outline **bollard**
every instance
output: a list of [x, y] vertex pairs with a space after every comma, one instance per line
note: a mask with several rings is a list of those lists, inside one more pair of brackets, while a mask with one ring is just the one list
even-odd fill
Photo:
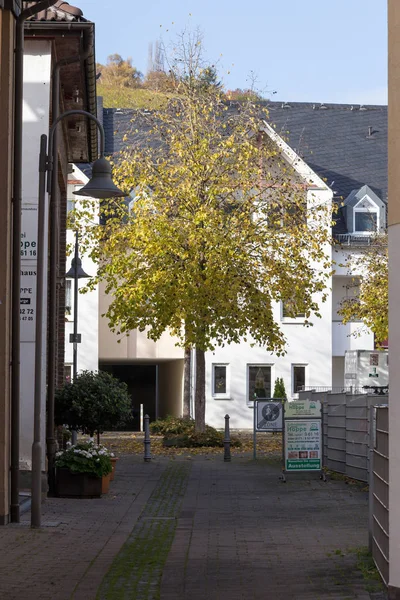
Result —
[[144, 461], [147, 462], [151, 461], [151, 443], [150, 439], [149, 420], [150, 420], [149, 415], [146, 414], [144, 417]]
[[230, 462], [231, 460], [230, 443], [231, 443], [230, 439], [229, 418], [230, 420], [229, 414], [225, 415], [225, 427], [224, 448], [224, 461], [226, 462]]

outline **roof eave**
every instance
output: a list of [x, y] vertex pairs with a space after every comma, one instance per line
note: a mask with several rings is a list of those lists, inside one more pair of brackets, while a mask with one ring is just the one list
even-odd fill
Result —
[[[70, 32], [71, 35], [82, 32], [85, 37], [89, 36], [88, 47], [92, 49], [84, 63], [85, 73], [85, 82], [87, 102], [86, 110], [97, 117], [96, 84], [96, 73], [95, 50], [94, 40], [95, 32], [95, 23], [88, 21], [71, 22], [41, 21], [25, 21], [25, 36], [30, 38], [30, 34], [36, 37], [40, 35], [49, 37]], [[88, 127], [89, 135], [88, 144], [89, 158], [91, 162], [98, 157], [98, 129], [96, 123], [91, 119]]]

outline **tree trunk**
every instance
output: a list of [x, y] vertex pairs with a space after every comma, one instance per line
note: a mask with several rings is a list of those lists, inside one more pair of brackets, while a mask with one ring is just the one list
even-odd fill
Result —
[[189, 419], [190, 415], [190, 400], [191, 378], [191, 348], [185, 348], [184, 363], [184, 382], [183, 405], [183, 418]]
[[196, 378], [195, 401], [195, 431], [200, 432], [205, 432], [205, 351], [196, 349]]

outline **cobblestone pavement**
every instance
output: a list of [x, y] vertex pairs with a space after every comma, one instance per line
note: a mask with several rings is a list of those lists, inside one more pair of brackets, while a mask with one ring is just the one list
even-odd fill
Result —
[[368, 496], [358, 487], [350, 487], [342, 481], [329, 481], [325, 483], [312, 476], [300, 479], [295, 475], [289, 477], [286, 485], [278, 480], [279, 471], [264, 462], [240, 461], [229, 463], [196, 460], [193, 465], [174, 540], [163, 574], [161, 589], [161, 600], [262, 600], [351, 600], [369, 600], [375, 596], [368, 593], [361, 572], [356, 568], [357, 556], [354, 549], [368, 545]]
[[0, 528], [0, 600], [94, 600], [101, 582], [112, 562], [132, 531], [150, 496], [166, 469], [167, 463], [156, 462], [146, 463], [139, 457], [124, 457], [118, 462], [116, 476], [110, 487], [110, 492], [99, 499], [48, 499], [43, 506], [41, 530], [30, 530], [30, 512], [22, 515], [20, 524], [13, 524]]
[[279, 468], [263, 460], [256, 462], [243, 458], [224, 464], [222, 457], [197, 457], [193, 460], [158, 458], [150, 463], [144, 463], [140, 457], [123, 457], [118, 464], [116, 478], [108, 495], [96, 500], [49, 499], [44, 506], [42, 530], [29, 530], [29, 514], [23, 515], [23, 523], [0, 528], [0, 600], [296, 600], [369, 600], [386, 596], [370, 594], [357, 564], [356, 549], [367, 545], [368, 498], [366, 492], [340, 481], [321, 482], [313, 476], [308, 478], [289, 477], [286, 484], [279, 482]]

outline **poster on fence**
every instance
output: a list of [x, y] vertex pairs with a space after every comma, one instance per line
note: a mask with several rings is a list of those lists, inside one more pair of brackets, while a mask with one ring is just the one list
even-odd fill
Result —
[[285, 438], [285, 468], [286, 472], [315, 471], [322, 469], [322, 440], [321, 419], [285, 419], [285, 428], [284, 432]]

